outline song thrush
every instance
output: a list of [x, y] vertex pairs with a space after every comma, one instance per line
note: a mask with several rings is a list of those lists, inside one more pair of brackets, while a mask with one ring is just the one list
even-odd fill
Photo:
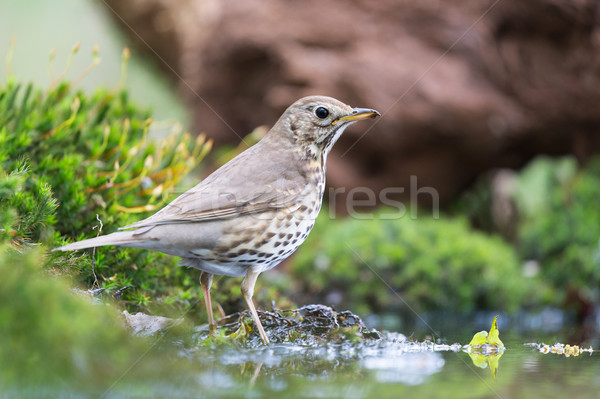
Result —
[[244, 276], [241, 291], [249, 307], [253, 319], [264, 343], [269, 342], [258, 316], [252, 300], [255, 283], [259, 274], [274, 267], [293, 253], [309, 234], [320, 210], [325, 184], [326, 159], [329, 152], [347, 126], [359, 120], [380, 115], [377, 111], [371, 109], [353, 108], [333, 98], [321, 96], [313, 96], [300, 99], [288, 108], [262, 140], [233, 159], [149, 218], [124, 227], [118, 232], [74, 243], [54, 249], [64, 251], [108, 245], [149, 249], [181, 257], [183, 265], [202, 270], [201, 282], [211, 330], [214, 326], [210, 292], [213, 274], [240, 277]]

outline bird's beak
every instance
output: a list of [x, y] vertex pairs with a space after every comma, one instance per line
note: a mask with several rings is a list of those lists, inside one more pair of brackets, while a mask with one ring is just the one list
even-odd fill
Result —
[[360, 120], [368, 118], [374, 118], [381, 115], [379, 112], [373, 109], [359, 108], [353, 108], [352, 114], [338, 118], [332, 122], [332, 125], [342, 122], [347, 122]]

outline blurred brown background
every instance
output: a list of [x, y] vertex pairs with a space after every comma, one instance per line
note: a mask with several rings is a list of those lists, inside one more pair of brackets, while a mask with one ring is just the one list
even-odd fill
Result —
[[[581, 161], [600, 148], [600, 2], [593, 0], [562, 1], [546, 0], [367, 1], [205, 0], [142, 0], [128, 1], [108, 0], [113, 16], [140, 49], [157, 59], [166, 76], [178, 85], [191, 112], [195, 131], [205, 131], [219, 143], [235, 144], [255, 127], [262, 124], [272, 125], [288, 104], [308, 94], [330, 95], [352, 105], [377, 108], [384, 116], [366, 132], [365, 124], [351, 128], [340, 140], [329, 159], [328, 183], [332, 186], [367, 186], [377, 191], [387, 187], [408, 187], [410, 175], [418, 176], [418, 185], [437, 188], [443, 204], [469, 185], [479, 175], [494, 168], [518, 168], [537, 154], [575, 154]], [[338, 209], [343, 209], [344, 197], [340, 196]]]

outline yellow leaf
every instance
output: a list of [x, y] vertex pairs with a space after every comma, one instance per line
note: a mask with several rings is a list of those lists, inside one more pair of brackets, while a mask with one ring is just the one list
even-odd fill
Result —
[[486, 331], [480, 331], [474, 335], [471, 341], [468, 345], [470, 347], [483, 345], [487, 343], [488, 332]]
[[491, 328], [488, 336], [487, 343], [493, 345], [494, 345], [499, 348], [504, 348], [504, 343], [500, 340], [499, 335], [499, 331], [497, 327], [497, 320], [498, 316], [495, 316], [493, 320]]

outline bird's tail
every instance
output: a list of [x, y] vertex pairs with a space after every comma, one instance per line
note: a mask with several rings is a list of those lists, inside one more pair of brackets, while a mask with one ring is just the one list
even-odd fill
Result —
[[111, 245], [124, 246], [135, 246], [136, 243], [140, 242], [139, 238], [134, 237], [134, 231], [123, 231], [84, 240], [53, 249], [53, 251], [68, 251], [96, 247]]

